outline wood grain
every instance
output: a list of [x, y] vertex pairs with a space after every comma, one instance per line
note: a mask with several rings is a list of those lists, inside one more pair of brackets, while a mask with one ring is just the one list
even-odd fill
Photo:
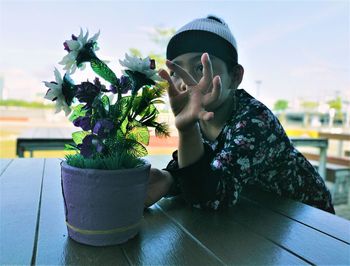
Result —
[[349, 221], [329, 213], [296, 201], [285, 198], [282, 199], [271, 193], [265, 193], [258, 189], [252, 188], [244, 191], [243, 195], [250, 200], [254, 201], [257, 205], [263, 206], [292, 219], [323, 233], [345, 242], [345, 243], [350, 244], [350, 225]]
[[1, 159], [0, 162], [0, 176], [2, 175], [5, 170], [13, 160], [14, 159]]
[[241, 211], [238, 205], [227, 210], [217, 211], [207, 211], [188, 207], [181, 199], [163, 199], [158, 205], [161, 210], [178, 224], [189, 232], [211, 251], [223, 260], [225, 264], [232, 265], [258, 265], [285, 264], [283, 265], [307, 264], [307, 263], [275, 244], [237, 222], [235, 218]]
[[9, 166], [1, 176], [0, 181], [1, 194], [0, 207], [1, 212], [0, 227], [0, 264], [14, 264], [27, 265], [31, 264], [33, 250], [35, 242], [38, 211], [39, 207], [43, 167], [44, 163], [44, 159], [34, 159], [30, 160], [20, 159], [15, 159]]

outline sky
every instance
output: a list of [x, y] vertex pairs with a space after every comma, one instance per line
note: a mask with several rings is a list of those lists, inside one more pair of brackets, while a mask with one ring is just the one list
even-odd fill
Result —
[[[326, 101], [339, 95], [346, 100], [350, 99], [350, 1], [346, 0], [313, 1], [309, 0], [279, 1], [222, 1], [218, 0], [208, 1], [114, 1], [110, 0], [92, 1], [32, 1], [0, 0], [0, 78], [3, 84], [4, 96], [8, 98], [35, 100], [47, 91], [42, 81], [54, 80], [53, 70], [56, 66], [63, 75], [63, 66], [57, 64], [66, 53], [63, 49], [62, 43], [70, 38], [71, 34], [79, 34], [80, 27], [89, 30], [91, 36], [100, 29], [101, 33], [98, 42], [100, 49], [97, 54], [101, 59], [110, 61], [110, 67], [118, 72], [120, 68], [118, 62], [130, 48], [136, 48], [147, 54], [151, 51], [165, 53], [163, 48], [151, 41], [149, 34], [157, 27], [177, 29], [193, 19], [213, 14], [223, 18], [230, 27], [238, 45], [239, 62], [244, 66], [245, 74], [241, 87], [270, 106], [278, 99], [286, 99], [293, 103], [299, 99], [314, 101]], [[72, 77], [77, 83], [86, 77], [79, 71]]]

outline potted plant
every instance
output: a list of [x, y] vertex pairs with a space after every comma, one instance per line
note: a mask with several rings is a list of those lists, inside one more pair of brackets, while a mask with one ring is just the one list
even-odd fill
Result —
[[[79, 36], [72, 35], [72, 39], [64, 42], [64, 48], [68, 53], [60, 62], [64, 67], [65, 73], [63, 78], [56, 68], [54, 72], [55, 81], [49, 82], [44, 82], [48, 88], [45, 98], [54, 101], [56, 105], [56, 112], [63, 110], [75, 126], [82, 129], [72, 134], [75, 145], [66, 145], [66, 149], [75, 151], [75, 154], [66, 155], [65, 159], [61, 164], [61, 179], [68, 233], [71, 238], [81, 243], [98, 246], [112, 245], [124, 242], [136, 235], [142, 218], [150, 167], [149, 163], [141, 158], [147, 155], [146, 147], [149, 142], [150, 134], [149, 129], [154, 128], [156, 136], [169, 136], [167, 124], [157, 122], [158, 111], [156, 105], [163, 103], [162, 98], [165, 91], [165, 84], [158, 75], [155, 69], [155, 62], [149, 58], [141, 59], [127, 55], [120, 63], [124, 68], [123, 73], [119, 78], [94, 52], [98, 50], [97, 41], [99, 32], [92, 37], [80, 30]], [[71, 77], [77, 68], [84, 69], [86, 63], [89, 63], [93, 71], [106, 82], [110, 84], [107, 88], [97, 76], [92, 82], [88, 80], [75, 85]]]

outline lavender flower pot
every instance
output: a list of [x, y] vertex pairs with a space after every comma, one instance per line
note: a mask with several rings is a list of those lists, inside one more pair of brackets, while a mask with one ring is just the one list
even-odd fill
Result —
[[114, 170], [84, 169], [73, 167], [63, 161], [61, 164], [61, 173], [62, 189], [64, 201], [67, 227], [69, 236], [76, 241], [85, 244], [95, 246], [103, 246], [119, 244], [124, 242], [133, 237], [138, 233], [140, 224], [142, 219], [150, 168], [149, 162], [144, 166], [132, 169]]

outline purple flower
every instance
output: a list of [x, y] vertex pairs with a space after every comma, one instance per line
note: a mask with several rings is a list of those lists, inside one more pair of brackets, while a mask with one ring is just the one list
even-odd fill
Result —
[[107, 89], [106, 91], [106, 86], [101, 84], [99, 79], [97, 76], [94, 80], [94, 85], [100, 89], [100, 91], [107, 92], [109, 91]]
[[80, 127], [84, 130], [86, 131], [91, 129], [91, 117], [89, 116], [82, 116], [84, 117], [79, 117], [74, 120], [73, 122], [74, 126], [79, 127]]
[[101, 88], [92, 83], [88, 81], [87, 82], [83, 82], [77, 86], [76, 98], [81, 102], [86, 104], [85, 108], [86, 107], [87, 108], [91, 107], [94, 100], [96, 96], [98, 96], [101, 91]]
[[93, 133], [97, 134], [99, 137], [104, 138], [108, 136], [110, 132], [114, 129], [114, 123], [107, 119], [100, 119], [102, 120], [98, 120], [93, 129]]
[[110, 85], [110, 87], [109, 91], [113, 93], [114, 94], [116, 94], [118, 92], [118, 88], [114, 85]]
[[85, 158], [90, 158], [96, 151], [99, 153], [101, 153], [103, 151], [104, 147], [103, 143], [98, 139], [96, 135], [88, 135], [83, 139], [82, 144], [77, 145], [77, 146], [80, 150], [80, 154]]
[[82, 143], [77, 145], [77, 146], [80, 150], [80, 154], [84, 157], [86, 158], [90, 158], [93, 154], [94, 148], [94, 146], [92, 142], [94, 138], [94, 136], [92, 135], [88, 135], [83, 139]]
[[64, 50], [68, 51], [66, 52], [71, 52], [71, 51], [67, 43], [68, 42], [64, 42], [63, 44], [64, 46]]
[[122, 75], [120, 79], [121, 93], [124, 94], [128, 92], [130, 90], [132, 90], [133, 86], [131, 85], [133, 85], [131, 80], [128, 76], [124, 75]]

